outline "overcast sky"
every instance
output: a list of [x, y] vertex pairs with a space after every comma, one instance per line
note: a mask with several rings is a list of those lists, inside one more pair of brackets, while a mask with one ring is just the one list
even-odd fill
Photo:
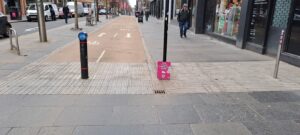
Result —
[[135, 3], [136, 5], [136, 0], [129, 0], [129, 3], [131, 7], [134, 7]]

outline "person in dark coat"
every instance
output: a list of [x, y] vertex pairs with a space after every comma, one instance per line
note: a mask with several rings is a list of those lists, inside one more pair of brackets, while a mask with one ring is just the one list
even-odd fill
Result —
[[180, 31], [180, 36], [182, 39], [182, 36], [186, 37], [186, 32], [189, 27], [190, 13], [189, 8], [188, 10], [188, 6], [187, 4], [183, 4], [183, 6], [181, 10], [179, 11], [177, 19], [179, 23]]
[[146, 11], [145, 14], [146, 20], [147, 22], [150, 15], [150, 11]]
[[63, 11], [66, 25], [68, 22], [69, 9], [68, 6], [64, 6], [66, 7], [63, 7]]
[[52, 6], [50, 6], [51, 20], [54, 21], [56, 20], [55, 12]]

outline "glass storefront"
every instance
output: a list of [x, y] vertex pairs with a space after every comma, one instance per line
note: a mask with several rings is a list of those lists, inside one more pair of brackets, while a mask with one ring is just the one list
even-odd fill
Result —
[[217, 0], [216, 11], [214, 26], [214, 32], [219, 34], [233, 38], [236, 38], [236, 36], [238, 32], [239, 22], [240, 18], [241, 6], [242, 0]]
[[267, 27], [268, 22], [269, 14], [268, 12], [270, 7], [270, 0], [254, 0], [254, 2], [252, 4], [252, 8], [250, 14], [250, 28], [248, 34], [248, 39], [246, 39], [250, 42], [255, 43], [259, 45], [264, 45], [265, 40], [266, 38], [266, 34], [268, 26]]
[[242, 0], [210, 0], [210, 1], [206, 3], [205, 25], [205, 31], [208, 32], [213, 32], [221, 35], [224, 36], [235, 39], [238, 32], [239, 23], [240, 17]]
[[296, 0], [294, 5], [294, 9], [293, 13], [294, 13], [292, 18], [290, 31], [290, 35], [286, 50], [286, 52], [297, 55], [300, 55], [300, 1]]

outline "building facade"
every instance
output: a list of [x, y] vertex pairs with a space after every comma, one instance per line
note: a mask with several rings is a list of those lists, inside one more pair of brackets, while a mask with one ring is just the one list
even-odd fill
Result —
[[[243, 49], [246, 49], [254, 51], [258, 53], [273, 56], [277, 55], [281, 31], [284, 30], [285, 34], [284, 46], [282, 56], [282, 60], [298, 66], [300, 66], [300, 0], [176, 0], [172, 1], [172, 7], [171, 16], [176, 20], [176, 15], [180, 9], [183, 3], [187, 3], [192, 14], [191, 21], [191, 30], [197, 34], [207, 34], [229, 43]], [[160, 6], [162, 0], [153, 0], [151, 3], [151, 12], [157, 17], [161, 17], [162, 15], [163, 6]]]

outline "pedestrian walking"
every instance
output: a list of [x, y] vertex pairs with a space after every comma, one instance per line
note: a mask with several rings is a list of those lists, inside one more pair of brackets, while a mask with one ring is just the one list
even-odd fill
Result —
[[55, 12], [52, 6], [50, 4], [50, 10], [51, 16], [51, 20], [54, 21], [56, 20]]
[[69, 9], [67, 5], [64, 7], [63, 6], [63, 10], [65, 22], [67, 25], [68, 21]]
[[150, 11], [146, 11], [145, 14], [146, 20], [147, 22], [150, 15]]
[[190, 23], [189, 25], [190, 17], [190, 12], [188, 8], [188, 5], [187, 4], [183, 4], [182, 9], [179, 11], [177, 19], [179, 24], [180, 32], [180, 36], [182, 39], [182, 36], [186, 37], [186, 32], [189, 27]]

